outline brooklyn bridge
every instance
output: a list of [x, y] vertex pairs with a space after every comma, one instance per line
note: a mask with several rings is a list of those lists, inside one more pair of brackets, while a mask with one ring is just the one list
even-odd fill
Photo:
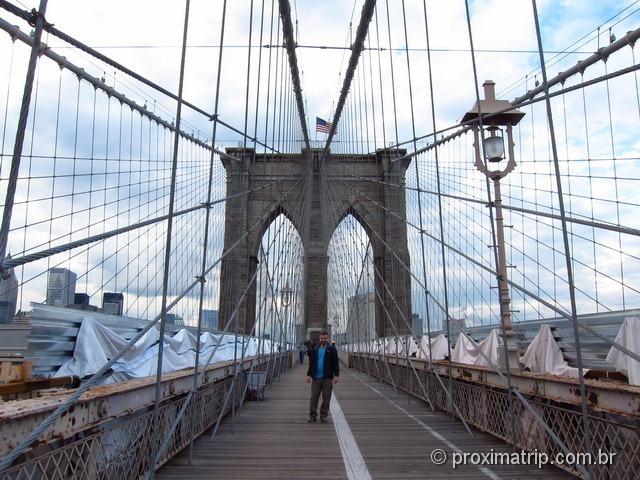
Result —
[[[635, 479], [640, 466], [640, 95], [635, 47], [640, 35], [639, 1], [582, 2], [374, 0], [323, 2], [279, 0], [148, 2], [0, 2], [0, 202], [0, 475], [1, 479], [258, 478], [348, 478]], [[327, 424], [307, 423], [313, 357], [334, 344], [339, 358]], [[329, 346], [316, 347], [320, 334], [328, 334]]]

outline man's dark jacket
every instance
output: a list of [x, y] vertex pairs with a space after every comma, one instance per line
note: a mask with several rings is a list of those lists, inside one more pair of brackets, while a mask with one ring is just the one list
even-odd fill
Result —
[[[323, 379], [331, 379], [339, 376], [339, 361], [336, 347], [330, 344], [327, 344], [324, 356]], [[309, 365], [307, 375], [313, 379], [316, 378], [318, 352], [319, 345], [308, 351], [309, 361]]]

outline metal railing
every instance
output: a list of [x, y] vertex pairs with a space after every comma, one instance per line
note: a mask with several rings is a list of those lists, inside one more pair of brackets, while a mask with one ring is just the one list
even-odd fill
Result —
[[[43, 454], [37, 454], [38, 448], [26, 453], [21, 463], [2, 473], [1, 480], [36, 479], [126, 479], [143, 477], [150, 469], [150, 453], [159, 451], [159, 444], [152, 448], [152, 431], [153, 405], [147, 405], [127, 415], [108, 420], [75, 434], [69, 438], [55, 440], [39, 447], [50, 450]], [[241, 375], [233, 382], [233, 372], [203, 384], [197, 391], [174, 431], [170, 432], [172, 423], [187, 397], [186, 392], [164, 400], [160, 408], [158, 425], [160, 430], [157, 437], [162, 442], [170, 434], [168, 445], [155, 465], [157, 469], [186, 447], [190, 441], [216, 425], [220, 418], [235, 409], [236, 413], [244, 397], [248, 375]], [[261, 356], [252, 372], [264, 372], [268, 384], [284, 369], [288, 367], [287, 358], [284, 353]]]
[[[527, 451], [545, 453], [550, 458], [563, 453], [557, 444], [552, 440], [519, 401], [514, 405], [516, 422], [515, 439], [512, 439], [511, 415], [507, 389], [500, 386], [485, 384], [455, 378], [450, 381], [452, 394], [467, 423], [481, 430]], [[595, 479], [631, 480], [637, 478], [637, 472], [640, 467], [640, 422], [637, 418], [589, 408], [590, 427], [592, 438], [592, 452], [602, 451], [615, 454], [611, 464], [592, 465]], [[577, 405], [572, 405], [557, 401], [541, 393], [537, 395], [527, 394], [527, 399], [548, 425], [560, 438], [572, 453], [582, 452], [584, 435], [581, 408]], [[349, 355], [349, 365], [420, 399], [426, 400], [416, 377], [407, 364], [406, 359], [378, 354]], [[435, 407], [443, 412], [450, 413], [450, 403], [442, 385], [431, 371], [418, 367], [419, 377]], [[556, 465], [579, 477], [583, 474], [573, 464]]]

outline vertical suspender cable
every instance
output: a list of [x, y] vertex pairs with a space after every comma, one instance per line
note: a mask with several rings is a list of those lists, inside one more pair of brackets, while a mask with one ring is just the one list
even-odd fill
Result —
[[364, 48], [364, 41], [368, 31], [369, 24], [372, 18], [375, 7], [375, 0], [366, 0], [362, 8], [361, 17], [356, 33], [356, 37], [351, 48], [352, 52], [344, 79], [343, 84], [337, 104], [333, 119], [331, 130], [327, 138], [322, 155], [323, 159], [328, 155], [331, 143], [336, 131], [349, 90], [358, 62], [360, 54]]
[[[252, 40], [253, 22], [253, 12], [254, 0], [251, 0], [250, 4], [249, 27], [248, 43], [247, 66], [246, 82], [245, 103], [244, 127], [243, 146], [246, 150], [247, 140], [248, 110], [249, 102], [249, 88], [250, 84], [251, 62], [251, 52], [252, 48], [251, 44]], [[253, 113], [257, 115], [257, 111]]]
[[288, 54], [289, 64], [297, 106], [301, 126], [306, 149], [309, 149], [310, 147], [305, 113], [297, 59], [295, 51], [296, 45], [291, 17], [291, 8], [288, 0], [279, 0], [279, 10], [282, 21], [282, 26], [284, 45]]
[[[258, 128], [258, 118], [260, 94], [261, 69], [262, 65], [262, 48], [259, 48], [258, 61], [258, 68], [257, 87], [255, 109], [254, 128], [253, 135], [254, 139], [253, 144], [254, 151], [255, 151], [257, 142]], [[263, 41], [264, 25], [264, 14], [265, 0], [262, 0], [261, 9], [260, 32], [260, 38], [259, 43], [261, 46]]]
[[[198, 319], [193, 381], [193, 389], [197, 389], [197, 385], [200, 351], [200, 339], [202, 328], [202, 315], [204, 296], [206, 263], [208, 251], [208, 245], [210, 217], [213, 177], [213, 169], [215, 158], [214, 150], [217, 136], [217, 128], [218, 122], [212, 121], [212, 149], [210, 153], [210, 158], [207, 201], [207, 205], [205, 215], [205, 227], [203, 245], [202, 261], [201, 265], [199, 298], [198, 309]], [[222, 11], [219, 52], [218, 57], [218, 64], [214, 105], [214, 118], [218, 113], [221, 73], [226, 17], [226, 12], [227, 0], [224, 0]], [[188, 459], [188, 464], [191, 465], [192, 461], [193, 447], [195, 424], [195, 415], [192, 415], [190, 425], [190, 437]]]
[[[576, 348], [577, 365], [580, 384], [581, 405], [584, 434], [584, 446], [587, 453], [592, 453], [591, 437], [586, 399], [586, 389], [583, 375], [582, 356], [580, 336], [577, 320], [577, 310], [574, 281], [568, 235], [561, 178], [551, 103], [549, 96], [549, 88], [543, 50], [536, 0], [532, 0], [533, 15], [535, 24], [541, 70], [542, 74], [548, 123], [555, 173], [559, 208], [560, 212], [568, 283], [571, 306], [571, 317], [573, 325]], [[586, 466], [590, 478], [595, 478], [592, 467], [588, 462]]]
[[160, 403], [162, 390], [161, 385], [164, 338], [166, 323], [166, 315], [171, 249], [171, 241], [173, 230], [173, 218], [179, 143], [180, 137], [177, 132], [180, 128], [182, 108], [182, 98], [184, 82], [184, 76], [188, 27], [190, 4], [190, 0], [185, 0], [185, 9], [180, 68], [176, 118], [176, 131], [174, 137], [171, 179], [169, 197], [167, 228], [164, 261], [161, 308], [161, 315], [159, 333], [159, 345], [156, 375], [154, 413], [153, 411], [149, 472], [149, 476], [152, 480], [155, 476], [155, 462], [159, 430]]
[[[480, 131], [479, 141], [484, 141], [484, 136], [482, 122], [482, 113], [480, 110], [480, 101], [477, 72], [470, 14], [469, 1], [465, 0], [465, 5], [467, 25], [470, 47], [474, 81], [474, 86], [478, 108], [478, 128]], [[511, 374], [511, 369], [507, 352], [507, 338], [503, 330], [501, 337], [503, 340], [503, 344], [506, 372], [508, 395], [508, 401], [510, 411], [512, 442], [515, 446], [516, 438], [515, 415]], [[500, 264], [498, 257], [496, 235], [493, 210], [493, 205], [489, 209], [489, 216], [492, 236], [494, 259], [496, 266], [496, 272], [498, 279], [498, 284], [500, 284]], [[485, 183], [489, 204], [492, 205], [491, 199], [489, 178], [485, 176]], [[444, 253], [444, 238], [441, 236], [441, 245]], [[502, 309], [506, 306], [500, 301], [501, 315], [502, 319]], [[440, 193], [440, 186], [438, 190]]]

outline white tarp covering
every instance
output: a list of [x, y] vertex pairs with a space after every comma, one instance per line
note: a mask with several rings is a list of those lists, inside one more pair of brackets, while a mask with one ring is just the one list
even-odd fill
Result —
[[[556, 375], [561, 376], [578, 377], [578, 369], [574, 367], [570, 367], [564, 358], [563, 354], [552, 333], [549, 325], [541, 325], [540, 329], [522, 357], [520, 357], [520, 362], [526, 368], [535, 373]], [[584, 374], [589, 370], [584, 369]]]
[[[606, 358], [607, 362], [626, 375], [631, 385], [640, 385], [640, 363], [615, 347], [612, 346]], [[616, 337], [615, 342], [618, 343], [634, 353], [640, 354], [640, 319], [637, 317], [626, 317]]]
[[[433, 356], [432, 360], [443, 360], [448, 354], [448, 344], [446, 336], [444, 334], [440, 334], [434, 338], [430, 339], [432, 356]], [[427, 335], [421, 336], [420, 348], [416, 358], [425, 359], [429, 359], [429, 339]]]
[[406, 346], [407, 342], [409, 346], [408, 351], [408, 356], [412, 356], [418, 352], [418, 347], [413, 337], [408, 337], [408, 341], [404, 337], [401, 346], [401, 350], [400, 355], [405, 356], [407, 355]]
[[392, 337], [390, 338], [386, 338], [385, 341], [384, 353], [388, 354], [389, 355], [395, 355], [398, 350], [399, 350], [400, 346], [396, 344], [396, 339]]
[[450, 359], [454, 362], [472, 365], [489, 367], [498, 363], [498, 350], [500, 343], [500, 331], [497, 329], [492, 329], [490, 335], [480, 342], [477, 342], [465, 334], [461, 332], [458, 338]]
[[[96, 372], [127, 344], [127, 340], [90, 317], [84, 317], [76, 339], [73, 357], [60, 367], [54, 376], [74, 375], [83, 378]], [[113, 372], [105, 376], [101, 384], [113, 383], [125, 380], [155, 375], [159, 348], [159, 331], [153, 327], [128, 351], [112, 367]], [[165, 337], [163, 356], [163, 373], [170, 372], [193, 367], [195, 360], [196, 337], [184, 328], [171, 337]], [[234, 349], [238, 358], [242, 356], [243, 345], [241, 336], [238, 337], [237, 349], [235, 349], [235, 335], [224, 335], [205, 332], [200, 336], [201, 344], [199, 362], [203, 366], [205, 362], [214, 363], [234, 358]], [[245, 356], [255, 355], [259, 348], [257, 339], [245, 337]], [[264, 352], [270, 352], [271, 344], [263, 345]], [[220, 344], [211, 359], [211, 355], [219, 342]]]

